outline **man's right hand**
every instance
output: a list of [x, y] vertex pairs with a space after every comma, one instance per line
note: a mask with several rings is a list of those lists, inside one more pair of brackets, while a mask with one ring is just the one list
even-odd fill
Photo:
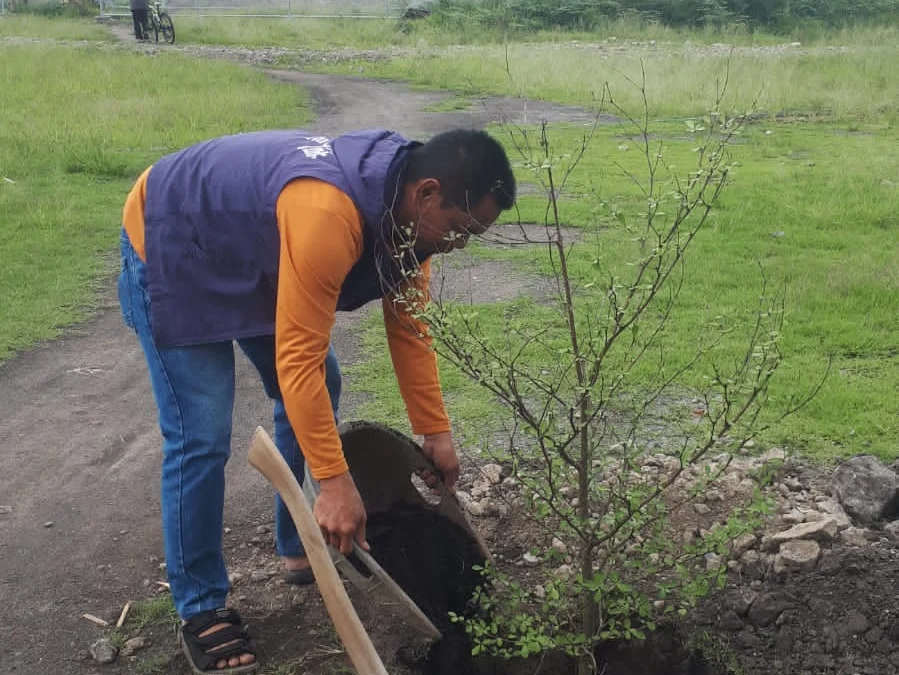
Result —
[[365, 551], [370, 550], [365, 538], [366, 513], [361, 497], [349, 472], [320, 481], [320, 491], [315, 503], [314, 514], [327, 543], [345, 555], [351, 554], [354, 539]]

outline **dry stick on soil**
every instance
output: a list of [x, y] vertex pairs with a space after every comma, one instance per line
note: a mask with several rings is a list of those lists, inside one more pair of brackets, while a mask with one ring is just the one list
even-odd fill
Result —
[[104, 627], [109, 627], [109, 622], [96, 616], [89, 613], [85, 613], [81, 616], [85, 619], [99, 626]]
[[123, 607], [123, 608], [115, 625], [116, 628], [121, 628], [125, 621], [130, 610], [131, 606], [131, 601], [127, 601]]
[[[699, 394], [704, 402], [703, 427], [684, 430], [674, 469], [654, 482], [639, 476], [641, 426], [691, 369], [705, 362], [729, 329], [716, 325], [712, 338], [699, 341], [692, 356], [679, 364], [669, 363], [661, 340], [685, 281], [685, 253], [706, 222], [728, 179], [728, 147], [743, 125], [737, 117], [708, 132], [697, 153], [698, 167], [683, 182], [663, 160], [662, 143], [653, 148], [649, 130], [649, 106], [644, 75], [638, 86], [644, 105], [639, 121], [607, 98], [611, 107], [638, 129], [647, 176], [642, 180], [622, 166], [618, 168], [638, 187], [646, 204], [641, 226], [633, 226], [616, 210], [611, 215], [637, 243], [637, 258], [627, 279], [617, 270], [604, 271], [600, 259], [594, 268], [606, 278], [603, 294], [580, 294], [570, 263], [572, 248], [565, 243], [558, 197], [592, 141], [592, 131], [585, 135], [559, 181], [546, 123], [533, 143], [528, 129], [514, 128], [509, 135], [524, 164], [540, 177], [548, 195], [545, 239], [562, 321], [554, 335], [548, 327], [530, 329], [527, 321], [507, 321], [499, 347], [480, 331], [477, 308], [455, 306], [417, 291], [397, 303], [429, 324], [437, 352], [497, 397], [512, 413], [514, 429], [525, 429], [530, 446], [509, 438], [513, 469], [529, 502], [525, 515], [542, 528], [567, 537], [579, 568], [579, 577], [566, 587], [554, 586], [562, 599], [523, 624], [512, 609], [512, 651], [563, 647], [579, 655], [578, 675], [596, 673], [592, 648], [597, 639], [640, 636], [656, 622], [652, 599], [679, 589], [685, 607], [704, 593], [703, 572], [686, 564], [751, 524], [752, 511], [736, 512], [732, 523], [693, 547], [672, 542], [663, 527], [672, 504], [679, 508], [721, 477], [729, 462], [697, 478], [684, 497], [674, 498], [671, 491], [689, 468], [700, 468], [725, 439], [736, 434], [738, 448], [765, 429], [758, 416], [767, 403], [769, 385], [782, 359], [776, 344], [782, 321], [783, 295], [769, 299], [767, 280], [763, 277], [762, 300], [742, 358], [729, 371], [713, 363], [708, 387]], [[644, 396], [635, 398], [636, 408], [618, 451], [609, 441], [620, 440], [621, 415], [612, 407], [624, 396], [633, 396], [635, 367], [658, 352], [657, 378]], [[789, 401], [772, 425], [804, 406], [820, 390], [819, 382], [806, 397]], [[488, 638], [504, 644], [495, 626], [486, 625]], [[715, 103], [715, 121], [728, 83], [726, 78]], [[562, 488], [574, 487], [578, 502], [570, 504]], [[649, 591], [633, 585], [652, 577]], [[576, 620], [562, 605], [578, 606]], [[665, 217], [662, 206], [666, 201], [674, 213]], [[564, 341], [561, 351], [553, 339]]]

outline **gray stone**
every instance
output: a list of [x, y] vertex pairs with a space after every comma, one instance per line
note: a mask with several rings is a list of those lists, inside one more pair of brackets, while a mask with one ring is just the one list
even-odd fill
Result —
[[796, 509], [792, 509], [792, 510], [782, 516], [782, 522], [789, 524], [797, 524], [805, 522], [806, 518], [805, 514]]
[[732, 554], [738, 557], [755, 545], [757, 538], [755, 534], [751, 533], [745, 533], [735, 538], [731, 543]]
[[501, 483], [503, 470], [501, 465], [494, 463], [484, 465], [479, 469], [490, 485], [497, 485]]
[[551, 544], [552, 548], [564, 555], [567, 554], [567, 547], [564, 542], [563, 542], [558, 538], [553, 538]]
[[840, 537], [843, 543], [850, 546], [864, 546], [868, 544], [867, 532], [865, 529], [854, 527], [850, 527], [840, 532]]
[[752, 604], [748, 612], [747, 617], [750, 624], [757, 627], [764, 627], [774, 624], [779, 616], [786, 610], [791, 608], [793, 603], [786, 594], [779, 592], [768, 592], [760, 595]]
[[477, 517], [481, 517], [485, 515], [484, 508], [481, 501], [472, 501], [474, 500], [468, 502], [463, 505], [466, 510], [473, 516]]
[[868, 524], [893, 515], [899, 510], [899, 476], [871, 455], [861, 455], [852, 458], [838, 466], [834, 473], [833, 482], [836, 494], [845, 511], [854, 518], [863, 523]]
[[117, 650], [109, 638], [101, 638], [90, 645], [89, 651], [93, 659], [100, 664], [108, 664], [113, 662], [116, 658], [117, 654]]
[[746, 617], [753, 603], [758, 598], [758, 593], [746, 588], [738, 588], [728, 593], [726, 603], [739, 617]]
[[271, 532], [271, 528], [269, 526], [265, 525], [260, 525], [256, 527], [256, 533], [262, 535], [260, 534], [265, 534]]
[[707, 504], [698, 502], [693, 504], [693, 508], [695, 512], [699, 515], [706, 515], [711, 512], [711, 508]]
[[733, 632], [739, 631], [744, 628], [744, 622], [732, 608], [724, 611], [721, 615], [718, 623], [719, 627], [725, 630]]
[[795, 540], [782, 543], [779, 552], [774, 559], [774, 573], [779, 574], [787, 570], [806, 571], [813, 570], [821, 554], [820, 546], [817, 542], [808, 540]]
[[768, 566], [767, 556], [754, 549], [749, 549], [740, 556], [741, 570], [742, 575], [751, 580], [757, 580], [764, 579], [767, 573]]
[[529, 552], [522, 555], [522, 560], [526, 565], [531, 566], [535, 566], [540, 563], [540, 559], [536, 556]]
[[865, 637], [866, 642], [871, 644], [875, 644], [879, 642], [883, 637], [884, 632], [882, 628], [878, 626], [875, 626], [866, 632]]
[[812, 540], [822, 542], [832, 541], [837, 534], [838, 530], [837, 521], [829, 517], [818, 521], [798, 524], [784, 531], [773, 534], [767, 540], [767, 550], [776, 550], [783, 542], [795, 540]]
[[843, 621], [836, 627], [843, 636], [853, 636], [862, 634], [868, 631], [871, 627], [870, 622], [866, 616], [857, 610], [850, 610]]
[[574, 576], [574, 571], [571, 566], [566, 564], [558, 567], [555, 571], [555, 576], [560, 579], [564, 580], [568, 580]]
[[817, 508], [833, 517], [837, 521], [839, 529], [843, 530], [851, 526], [851, 520], [839, 502], [832, 498], [822, 496], [822, 500], [817, 504]]
[[705, 560], [705, 566], [707, 571], [715, 571], [720, 569], [722, 565], [721, 556], [712, 552], [705, 554], [704, 558]]
[[884, 526], [884, 532], [896, 539], [899, 539], [899, 520], [893, 521]]
[[122, 657], [127, 657], [148, 646], [149, 646], [150, 642], [148, 638], [142, 636], [138, 636], [129, 639], [125, 642], [120, 653]]

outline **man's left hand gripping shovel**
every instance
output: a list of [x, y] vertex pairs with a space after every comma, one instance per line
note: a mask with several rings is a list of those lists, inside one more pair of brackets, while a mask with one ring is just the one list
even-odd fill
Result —
[[320, 529], [307, 500], [291, 470], [264, 429], [258, 427], [252, 439], [248, 456], [249, 463], [267, 478], [280, 494], [292, 517], [302, 541], [320, 592], [326, 607], [353, 666], [360, 675], [388, 675], [386, 670], [355, 610], [349, 598], [329, 553]]

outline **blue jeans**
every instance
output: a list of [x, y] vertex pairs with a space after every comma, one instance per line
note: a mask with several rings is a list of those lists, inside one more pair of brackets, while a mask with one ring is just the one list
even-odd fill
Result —
[[[161, 493], [162, 522], [168, 577], [178, 614], [185, 620], [199, 612], [224, 606], [230, 586], [223, 556], [223, 510], [226, 463], [230, 455], [233, 407], [235, 394], [235, 359], [231, 340], [186, 347], [166, 348], [156, 346], [152, 335], [144, 265], [122, 230], [121, 245], [122, 267], [117, 286], [124, 323], [136, 332], [146, 359], [163, 438]], [[259, 372], [265, 392], [274, 402], [274, 441], [301, 484], [305, 473], [305, 461], [287, 417], [278, 384], [275, 364], [274, 335], [236, 340], [239, 346]], [[280, 497], [276, 495], [275, 530], [277, 553], [283, 556], [304, 556], [303, 548], [291, 517]], [[333, 347], [326, 357], [326, 384], [336, 419], [342, 379]]]

